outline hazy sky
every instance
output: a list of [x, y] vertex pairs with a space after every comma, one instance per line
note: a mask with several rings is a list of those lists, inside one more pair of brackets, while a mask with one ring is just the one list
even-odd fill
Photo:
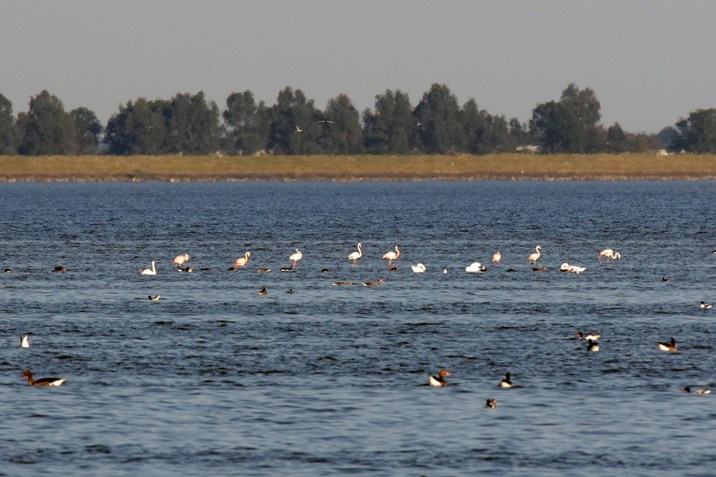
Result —
[[341, 92], [347, 94], [359, 111], [374, 106], [375, 96], [389, 89], [401, 89], [416, 104], [433, 83], [445, 83], [462, 104], [471, 98], [490, 113], [528, 121], [535, 105], [558, 98], [569, 83], [593, 89], [601, 103], [602, 123], [608, 126], [617, 121], [630, 132], [657, 132], [700, 108], [716, 108], [716, 1], [710, 0], [518, 0], [260, 0], [252, 1], [230, 0], [50, 0], [40, 1], [0, 0], [0, 92], [13, 103], [13, 112], [27, 111], [29, 99], [45, 88], [62, 100], [67, 111], [80, 106], [92, 109], [103, 123], [123, 104], [138, 97], [170, 99], [174, 94], [203, 92], [223, 110], [228, 94], [249, 89], [269, 106], [286, 85], [301, 90], [321, 109]]

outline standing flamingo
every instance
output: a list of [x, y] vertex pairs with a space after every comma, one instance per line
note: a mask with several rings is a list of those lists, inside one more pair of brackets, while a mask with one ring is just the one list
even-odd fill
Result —
[[248, 264], [251, 253], [250, 252], [246, 252], [244, 257], [241, 257], [237, 259], [234, 263], [234, 267], [244, 267]]
[[528, 262], [532, 262], [536, 267], [536, 262], [541, 256], [540, 249], [541, 251], [541, 246], [537, 245], [535, 248], [536, 251], [530, 254], [528, 258]]
[[391, 251], [384, 254], [382, 258], [388, 260], [388, 266], [389, 270], [392, 266], [393, 261], [398, 259], [400, 255], [400, 251], [398, 245], [395, 246], [395, 251]]
[[172, 264], [179, 266], [183, 264], [188, 261], [190, 257], [189, 254], [182, 254], [177, 256], [173, 259]]
[[349, 253], [348, 259], [352, 261], [352, 267], [356, 267], [357, 265], [357, 260], [361, 258], [362, 256], [362, 244], [358, 242], [357, 247], [357, 251], [350, 254]]
[[499, 264], [499, 263], [501, 260], [502, 256], [499, 250], [494, 255], [493, 253], [492, 262], [494, 264]]
[[612, 249], [604, 249], [599, 253], [598, 258], [600, 265], [602, 256], [606, 256], [606, 263], [608, 264], [610, 259], [614, 260], [618, 260], [622, 257], [621, 256], [618, 252], [616, 252]]
[[297, 249], [296, 248], [296, 253], [293, 254], [288, 258], [293, 261], [293, 262], [290, 268], [291, 269], [295, 268], [297, 266], [297, 262], [302, 259], [302, 253]]

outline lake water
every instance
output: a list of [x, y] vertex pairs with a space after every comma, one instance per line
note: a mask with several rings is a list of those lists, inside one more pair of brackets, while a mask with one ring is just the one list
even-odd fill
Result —
[[[698, 302], [714, 300], [716, 182], [523, 182], [0, 184], [0, 268], [13, 270], [0, 276], [1, 387], [0, 476], [74, 475], [78, 476], [383, 475], [713, 475], [716, 468], [716, 395], [685, 394], [683, 386], [715, 386], [716, 310], [702, 311]], [[30, 387], [20, 378], [23, 370], [68, 379], [62, 388]], [[601, 352], [591, 353], [574, 336], [576, 330], [601, 332]], [[427, 387], [428, 376], [445, 367], [452, 372], [448, 388]], [[194, 273], [178, 273], [170, 261], [181, 252], [190, 254]], [[603, 248], [616, 248], [622, 260], [600, 266], [596, 254]], [[680, 347], [678, 353], [661, 353], [655, 344], [674, 336]], [[541, 245], [540, 272], [532, 271], [526, 260], [537, 244]], [[280, 273], [297, 247], [304, 255], [292, 273]], [[253, 255], [246, 270], [226, 270], [247, 250]], [[382, 255], [398, 245], [402, 251], [391, 272]], [[475, 260], [488, 264], [487, 273], [469, 275], [463, 269]], [[384, 278], [382, 286], [334, 286], [335, 281], [362, 282]], [[360, 240], [364, 255], [354, 269], [347, 258]], [[561, 262], [587, 267], [580, 275], [559, 272]], [[510, 371], [515, 388], [501, 390], [497, 383]], [[19, 348], [20, 335], [30, 331], [31, 349]], [[137, 273], [155, 259], [157, 276]], [[499, 266], [488, 262], [497, 249], [504, 255]], [[410, 265], [423, 262], [428, 270], [412, 274]], [[483, 407], [488, 397], [498, 401], [495, 410]], [[160, 293], [159, 303], [146, 299]]]

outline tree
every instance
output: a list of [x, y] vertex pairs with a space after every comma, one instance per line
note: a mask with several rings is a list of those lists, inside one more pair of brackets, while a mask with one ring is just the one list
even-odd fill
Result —
[[313, 100], [307, 100], [302, 91], [287, 87], [278, 94], [277, 103], [270, 108], [269, 113], [270, 125], [268, 139], [268, 149], [277, 154], [317, 154], [321, 152], [321, 148], [318, 139], [321, 133], [319, 122], [321, 119], [320, 112], [315, 109]]
[[166, 135], [165, 118], [164, 111], [170, 107], [169, 102], [157, 100], [151, 102], [139, 97], [135, 102], [128, 101], [126, 106], [120, 106], [120, 111], [112, 116], [107, 124], [104, 140], [111, 154], [123, 155], [144, 154], [152, 155], [166, 153], [164, 146]]
[[624, 152], [628, 150], [627, 136], [621, 127], [618, 122], [608, 128], [607, 133], [607, 142], [606, 146], [608, 152], [616, 153], [620, 153]]
[[466, 151], [475, 154], [481, 154], [510, 151], [515, 149], [517, 138], [513, 136], [513, 129], [522, 130], [519, 121], [513, 119], [509, 124], [503, 116], [492, 116], [484, 110], [479, 110], [477, 104], [474, 99], [469, 99], [460, 111], [460, 116], [466, 140]]
[[18, 132], [14, 116], [12, 110], [12, 103], [4, 96], [0, 93], [0, 155], [14, 154], [17, 152]]
[[72, 121], [75, 133], [75, 145], [77, 154], [97, 154], [100, 140], [99, 136], [103, 129], [101, 124], [97, 118], [94, 112], [84, 107], [80, 107], [70, 111], [70, 117]]
[[530, 131], [539, 141], [544, 152], [585, 153], [599, 150], [603, 144], [602, 132], [598, 123], [600, 119], [600, 105], [593, 91], [588, 88], [581, 90], [571, 83], [563, 92], [559, 102], [552, 101], [538, 105], [533, 111], [533, 115], [530, 124]]
[[694, 153], [716, 153], [716, 109], [700, 109], [689, 114], [688, 118], [683, 119], [676, 123], [676, 130], [669, 149], [680, 151], [682, 150]]
[[359, 154], [363, 152], [363, 141], [362, 130], [359, 118], [359, 113], [345, 94], [341, 94], [336, 98], [330, 99], [324, 112], [324, 118], [318, 121], [322, 128], [320, 140], [324, 151], [329, 154]]
[[203, 91], [194, 95], [186, 94], [178, 94], [173, 97], [169, 108], [164, 111], [166, 119], [167, 134], [166, 141], [166, 150], [171, 153], [181, 153], [205, 155], [217, 151], [220, 143], [219, 126], [219, 113], [217, 105], [213, 102], [206, 102]]
[[252, 92], [248, 90], [242, 93], [233, 93], [226, 99], [226, 109], [223, 113], [226, 129], [226, 136], [228, 140], [230, 152], [240, 154], [252, 154], [266, 149], [269, 127], [268, 109], [262, 101], [256, 106]]
[[69, 114], [65, 111], [62, 103], [58, 98], [44, 89], [40, 94], [30, 99], [28, 113], [21, 113], [18, 117], [18, 124], [21, 130], [22, 139], [19, 149], [19, 153], [27, 155], [50, 155], [57, 154], [61, 155], [74, 153], [75, 147], [75, 134], [73, 124]]
[[424, 94], [422, 99], [415, 109], [413, 114], [417, 128], [416, 145], [425, 152], [433, 154], [444, 154], [449, 152], [464, 151], [466, 143], [465, 133], [460, 120], [460, 111], [457, 100], [446, 85], [433, 84], [430, 90]]
[[372, 154], [405, 154], [411, 151], [410, 140], [414, 130], [414, 122], [412, 116], [412, 108], [408, 95], [403, 93], [399, 90], [394, 91], [386, 90], [384, 94], [376, 96], [374, 114], [367, 109], [363, 114], [364, 129], [363, 127], [364, 145], [368, 152]]

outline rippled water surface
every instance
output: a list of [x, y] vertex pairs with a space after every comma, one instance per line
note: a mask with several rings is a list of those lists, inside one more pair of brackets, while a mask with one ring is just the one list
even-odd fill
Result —
[[[0, 276], [1, 383], [0, 475], [144, 476], [273, 475], [580, 475], [714, 475], [715, 397], [681, 393], [683, 386], [714, 386], [715, 310], [701, 311], [698, 302], [714, 300], [716, 182], [691, 182], [512, 182], [137, 184], [0, 184], [0, 268], [12, 270]], [[29, 387], [20, 378], [24, 369], [68, 379], [60, 388]], [[601, 332], [601, 352], [588, 353], [584, 342], [573, 339], [576, 330]], [[451, 371], [448, 388], [429, 388], [426, 379], [443, 367]], [[194, 273], [178, 273], [170, 260], [179, 253], [190, 253]], [[599, 266], [597, 252], [608, 247], [620, 252], [623, 260]], [[397, 244], [402, 252], [392, 272], [381, 257]], [[226, 270], [247, 250], [253, 255], [246, 270]], [[526, 256], [541, 244], [540, 272], [532, 271]], [[674, 336], [680, 350], [662, 354], [655, 344]], [[463, 269], [475, 260], [489, 265], [486, 274], [466, 274]], [[304, 256], [292, 273], [282, 273], [296, 247]], [[354, 269], [347, 258], [360, 240], [365, 254]], [[586, 267], [580, 275], [559, 272], [562, 261]], [[141, 276], [137, 269], [156, 261], [157, 276]], [[501, 390], [497, 383], [509, 371], [516, 387]], [[19, 348], [20, 335], [30, 331], [31, 349]], [[499, 249], [503, 262], [493, 266], [488, 260]], [[428, 270], [413, 274], [410, 265], [423, 262]], [[380, 278], [386, 282], [374, 288], [359, 285]], [[488, 397], [498, 400], [496, 409], [483, 408]], [[334, 286], [336, 281], [353, 281], [357, 286]], [[159, 303], [146, 299], [160, 293]]]

